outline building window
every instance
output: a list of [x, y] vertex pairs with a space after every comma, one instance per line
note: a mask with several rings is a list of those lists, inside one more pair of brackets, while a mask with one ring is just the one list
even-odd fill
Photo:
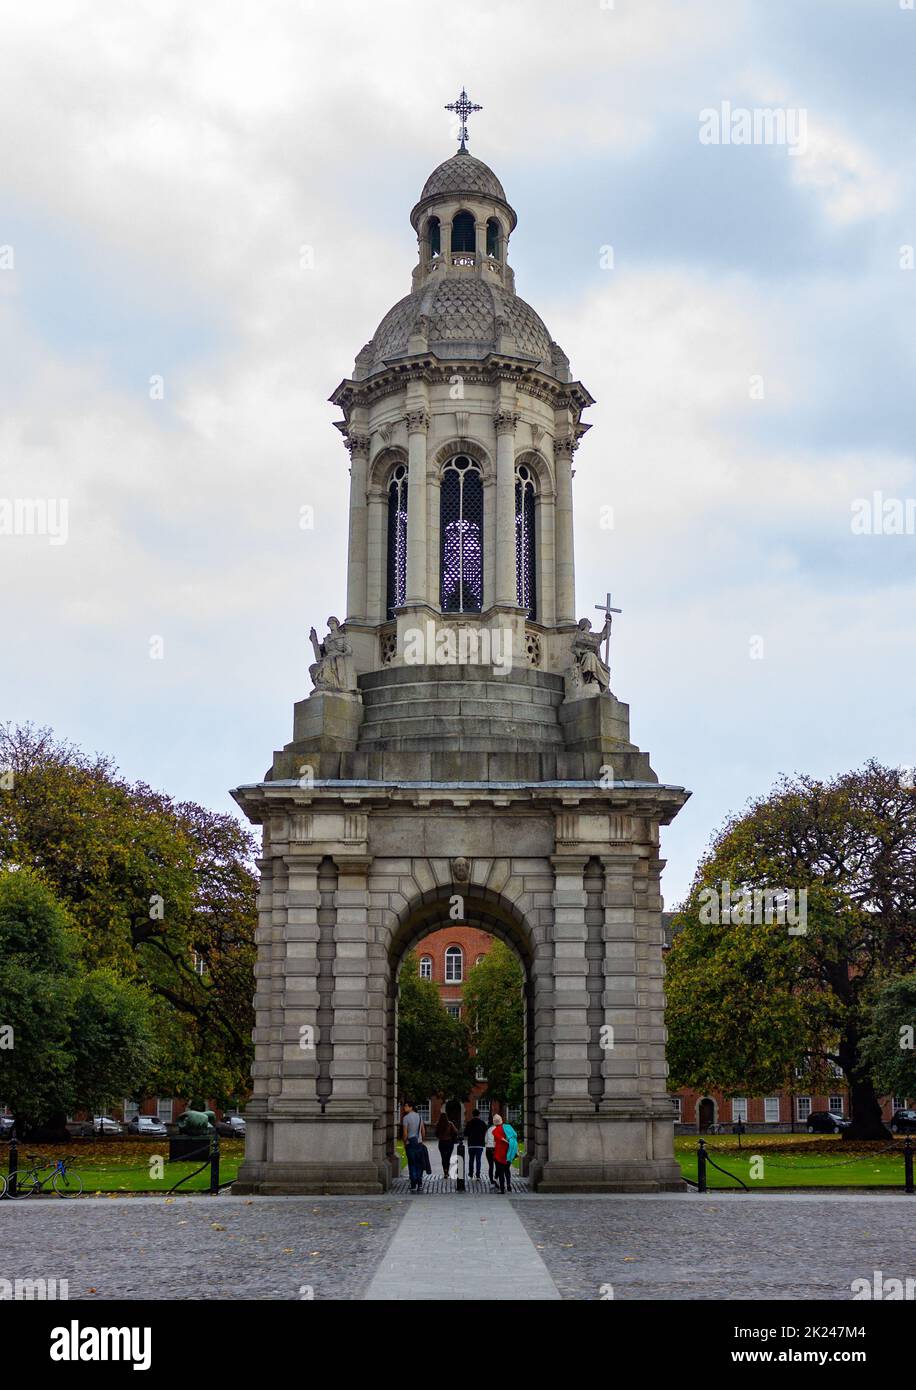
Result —
[[675, 1110], [675, 1122], [678, 1123], [682, 1120], [682, 1098], [678, 1096], [671, 1097]]
[[157, 1114], [162, 1121], [167, 1124], [171, 1123], [173, 1119], [174, 1101], [172, 1098], [157, 1098]]
[[893, 1109], [896, 1110], [907, 1109], [905, 1097], [895, 1096], [893, 1099]]
[[428, 956], [424, 956], [420, 958], [419, 969], [419, 974], [421, 979], [428, 980], [432, 980], [433, 975], [432, 966], [432, 958]]
[[738, 1123], [747, 1123], [748, 1113], [748, 1103], [746, 1098], [740, 1097], [732, 1098], [731, 1104], [732, 1112], [732, 1121]]
[[778, 1123], [780, 1116], [780, 1103], [778, 1097], [767, 1097], [764, 1102], [764, 1119], [766, 1123]]
[[475, 1073], [475, 1080], [478, 1082], [485, 1082], [487, 1078], [485, 1069], [481, 1066], [477, 1066]]
[[806, 1121], [811, 1111], [811, 1100], [810, 1096], [798, 1096], [796, 1099], [796, 1117], [797, 1121], [802, 1122]]
[[514, 1126], [521, 1122], [521, 1105], [507, 1105], [506, 1118], [509, 1123]]
[[448, 1015], [457, 1020], [461, 1018], [461, 1007], [460, 1003], [448, 1003], [445, 1005]]
[[486, 1098], [481, 1098], [476, 1101], [475, 1107], [479, 1110], [482, 1119], [489, 1123], [491, 1104], [490, 1100]]
[[135, 1100], [125, 1098], [123, 1102], [123, 1117], [126, 1122], [139, 1114], [139, 1103]]
[[445, 952], [445, 979], [447, 983], [460, 983], [463, 979], [463, 952], [459, 946], [450, 946]]
[[486, 229], [486, 252], [489, 257], [496, 259], [500, 259], [500, 224], [496, 218], [491, 218], [487, 220]]
[[844, 1103], [842, 1095], [831, 1095], [828, 1099], [828, 1109], [830, 1112], [842, 1115], [844, 1108]]
[[431, 1101], [427, 1100], [416, 1104], [415, 1108], [417, 1113], [424, 1124], [429, 1125], [431, 1121]]
[[452, 220], [451, 249], [452, 253], [474, 253], [476, 249], [476, 230], [474, 217], [470, 212], [461, 211]]
[[433, 216], [429, 220], [427, 227], [428, 242], [430, 258], [432, 258], [440, 255], [441, 247], [441, 239], [440, 222], [438, 217]]
[[446, 464], [442, 475], [440, 493], [440, 604], [443, 612], [478, 612], [482, 610], [483, 587], [483, 491], [480, 465], [465, 456], [457, 456]]
[[406, 600], [408, 497], [408, 473], [406, 465], [398, 465], [392, 472], [388, 487], [388, 538], [387, 561], [387, 618], [394, 618], [396, 608], [403, 606]]
[[517, 602], [519, 606], [528, 609], [528, 618], [537, 621], [536, 576], [535, 500], [535, 480], [531, 469], [523, 464], [516, 467], [515, 484], [516, 568], [517, 582]]

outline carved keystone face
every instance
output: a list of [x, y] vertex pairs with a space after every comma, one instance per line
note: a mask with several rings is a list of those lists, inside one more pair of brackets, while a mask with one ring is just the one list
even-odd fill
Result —
[[464, 883], [469, 880], [470, 870], [470, 863], [468, 859], [459, 857], [452, 860], [452, 872], [453, 880], [457, 883]]

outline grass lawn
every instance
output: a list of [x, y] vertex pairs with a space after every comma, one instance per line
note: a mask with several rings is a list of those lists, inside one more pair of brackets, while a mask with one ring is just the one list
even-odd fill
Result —
[[[162, 1178], [151, 1177], [152, 1160], [155, 1155], [167, 1160], [168, 1143], [156, 1139], [139, 1143], [82, 1143], [77, 1140], [65, 1145], [35, 1144], [34, 1151], [49, 1161], [66, 1156], [74, 1159], [73, 1167], [82, 1179], [84, 1193], [115, 1193], [128, 1192], [165, 1194], [181, 1178], [199, 1168], [202, 1160], [164, 1162]], [[244, 1154], [244, 1140], [220, 1138], [220, 1183], [235, 1179]], [[180, 1187], [178, 1192], [205, 1191], [209, 1188], [209, 1162], [203, 1170]], [[23, 1143], [19, 1148], [20, 1172], [30, 1166], [25, 1153], [33, 1150], [30, 1145]], [[49, 1183], [45, 1191], [54, 1196]]]
[[[711, 1135], [706, 1138], [706, 1149], [712, 1160], [744, 1181], [751, 1190], [797, 1187], [893, 1187], [902, 1191], [904, 1183], [903, 1138], [889, 1142], [844, 1142], [841, 1136], [799, 1134], [744, 1134], [739, 1149], [736, 1135]], [[695, 1182], [697, 1178], [697, 1137], [680, 1136], [675, 1139], [675, 1151], [683, 1176]], [[710, 1165], [706, 1166], [709, 1190], [741, 1190], [740, 1186]]]

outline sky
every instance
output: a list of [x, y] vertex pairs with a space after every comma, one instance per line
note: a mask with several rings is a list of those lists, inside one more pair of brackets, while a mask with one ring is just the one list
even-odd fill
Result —
[[[403, 0], [243, 4], [235, 0], [47, 0], [7, 11], [0, 57], [0, 581], [4, 599], [0, 718], [45, 725], [87, 751], [111, 754], [125, 775], [219, 810], [236, 810], [228, 789], [259, 778], [291, 733], [292, 703], [308, 692], [309, 627], [344, 609], [348, 462], [328, 399], [389, 307], [408, 291], [417, 248], [408, 215], [430, 170], [455, 150], [446, 105], [464, 85], [484, 110], [471, 119], [470, 150], [496, 170], [520, 219], [509, 250], [519, 293], [536, 307], [596, 401], [575, 465], [578, 612], [590, 617], [609, 588], [622, 612], [614, 626], [611, 683], [661, 781], [690, 788], [693, 796], [663, 837], [665, 905], [677, 903], [717, 827], [784, 775], [832, 776], [874, 757], [892, 766], [916, 765], [915, 498], [916, 11], [907, 0], [466, 0], [454, 14]], [[735, 112], [785, 112], [785, 138], [738, 143]], [[23, 534], [8, 505], [22, 498], [51, 500], [45, 534]]]

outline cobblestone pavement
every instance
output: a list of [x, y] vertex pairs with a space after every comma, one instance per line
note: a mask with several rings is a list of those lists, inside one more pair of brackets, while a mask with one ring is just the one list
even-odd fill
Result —
[[[96, 1198], [0, 1202], [0, 1279], [68, 1279], [70, 1299], [287, 1299], [365, 1299], [375, 1276], [397, 1271], [396, 1231], [410, 1243], [411, 1228], [440, 1223], [439, 1237], [452, 1242], [456, 1277], [440, 1288], [443, 1299], [466, 1296], [502, 1239], [513, 1250], [500, 1268], [521, 1270], [516, 1295], [583, 1300], [614, 1299], [749, 1300], [766, 1298], [850, 1300], [853, 1278], [916, 1278], [916, 1197], [836, 1194], [577, 1197], [526, 1195], [485, 1201], [426, 1193], [414, 1196], [287, 1198]], [[391, 1297], [393, 1290], [377, 1285], [372, 1297]], [[429, 1204], [429, 1223], [419, 1214]]]
[[738, 1194], [716, 1199], [691, 1194], [653, 1197], [532, 1197], [512, 1203], [564, 1299], [795, 1300], [850, 1300], [852, 1279], [871, 1278], [875, 1269], [897, 1278], [916, 1277], [916, 1198], [904, 1196], [822, 1195], [763, 1196]]
[[68, 1279], [70, 1299], [238, 1299], [299, 1300], [312, 1288], [314, 1299], [362, 1299], [371, 1277], [408, 1205], [404, 1199], [354, 1198], [220, 1198], [31, 1199], [0, 1203], [0, 1277], [12, 1280], [23, 1277]]

